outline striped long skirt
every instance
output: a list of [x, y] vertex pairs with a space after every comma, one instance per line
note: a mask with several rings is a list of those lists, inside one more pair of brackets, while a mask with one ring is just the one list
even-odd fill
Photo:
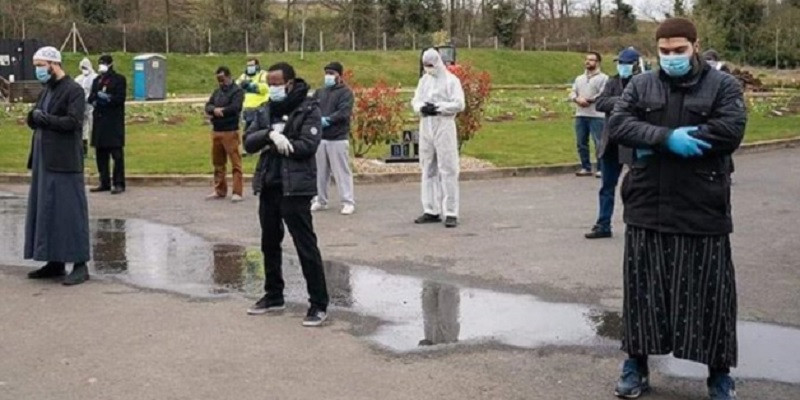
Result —
[[735, 367], [737, 362], [737, 341], [736, 334], [737, 312], [735, 278], [729, 236], [695, 236], [661, 233], [651, 230], [628, 226], [626, 232], [624, 271], [623, 337], [622, 350], [633, 356], [657, 355], [672, 353], [675, 357], [703, 363], [716, 368]]

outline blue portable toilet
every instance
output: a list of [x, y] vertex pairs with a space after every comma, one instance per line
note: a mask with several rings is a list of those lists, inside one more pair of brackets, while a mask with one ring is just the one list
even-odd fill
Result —
[[133, 96], [134, 100], [162, 100], [167, 97], [166, 84], [167, 65], [165, 56], [158, 54], [145, 54], [134, 57], [133, 61], [134, 63], [133, 84]]

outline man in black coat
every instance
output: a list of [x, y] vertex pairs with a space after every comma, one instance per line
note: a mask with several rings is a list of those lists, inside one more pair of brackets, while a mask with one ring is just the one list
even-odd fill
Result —
[[[125, 104], [127, 92], [125, 77], [117, 73], [114, 69], [112, 56], [104, 55], [99, 58], [98, 77], [94, 80], [88, 102], [94, 106], [93, 118], [94, 122], [91, 140], [91, 144], [96, 150], [96, 159], [100, 182], [99, 186], [90, 190], [92, 192], [98, 192], [111, 191], [111, 194], [118, 194], [124, 192], [126, 187], [125, 182], [124, 152], [125, 138]], [[110, 157], [114, 160], [113, 177], [113, 188], [109, 169]]]
[[672, 354], [676, 357], [706, 364], [709, 370], [707, 384], [711, 400], [730, 400], [735, 398], [734, 382], [728, 371], [737, 364], [737, 306], [735, 277], [729, 235], [732, 231], [729, 158], [743, 140], [747, 118], [742, 90], [735, 78], [711, 67], [700, 57], [696, 26], [685, 18], [671, 18], [663, 22], [656, 31], [661, 70], [634, 77], [615, 106], [609, 125], [610, 140], [636, 149], [637, 157], [623, 181], [621, 191], [626, 229], [624, 264], [623, 340], [621, 348], [629, 354], [615, 390], [618, 397], [635, 398], [649, 389], [647, 357], [652, 354]]
[[[614, 209], [616, 187], [622, 170], [622, 163], [631, 164], [633, 150], [609, 142], [608, 124], [606, 123], [598, 145], [597, 154], [602, 181], [599, 193], [599, 205], [597, 221], [591, 231], [584, 236], [588, 239], [607, 238], [612, 237], [611, 221]], [[633, 76], [642, 72], [639, 63], [640, 55], [632, 46], [623, 50], [616, 59], [618, 74], [607, 81], [602, 92], [595, 101], [596, 110], [605, 113], [607, 122], [616, 103]]]
[[29, 279], [47, 279], [65, 276], [65, 263], [74, 263], [73, 271], [62, 281], [66, 285], [76, 285], [90, 279], [86, 263], [90, 260], [88, 207], [85, 191], [82, 137], [82, 126], [86, 104], [83, 89], [64, 72], [60, 51], [52, 47], [43, 47], [36, 52], [33, 58], [37, 79], [45, 86], [27, 118], [28, 126], [33, 130], [31, 151], [28, 166], [32, 171], [26, 218], [24, 258], [47, 262], [44, 266], [28, 274]]
[[283, 310], [285, 306], [281, 243], [284, 237], [284, 222], [288, 228], [294, 242], [306, 282], [310, 301], [310, 307], [303, 322], [303, 326], [318, 326], [326, 321], [329, 300], [322, 260], [313, 226], [310, 208], [311, 201], [317, 190], [315, 157], [322, 132], [320, 107], [317, 101], [307, 96], [309, 88], [305, 81], [296, 77], [293, 67], [286, 63], [279, 63], [269, 67], [268, 74], [270, 101], [260, 107], [253, 122], [245, 132], [244, 147], [248, 153], [261, 153], [253, 179], [254, 192], [259, 196], [259, 215], [262, 231], [261, 246], [265, 262], [265, 295], [247, 312], [253, 316]]

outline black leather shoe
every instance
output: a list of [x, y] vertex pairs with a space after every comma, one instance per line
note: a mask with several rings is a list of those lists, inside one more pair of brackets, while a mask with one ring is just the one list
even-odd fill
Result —
[[64, 280], [62, 285], [68, 286], [77, 285], [85, 282], [89, 280], [89, 274], [87, 265], [84, 263], [75, 263], [72, 271]]
[[439, 215], [428, 214], [426, 213], [414, 220], [414, 222], [417, 224], [437, 223], [441, 223], [441, 219]]
[[456, 217], [448, 216], [445, 220], [445, 227], [450, 228], [454, 228], [458, 226], [458, 221]]
[[64, 263], [50, 262], [44, 266], [36, 270], [29, 272], [27, 276], [30, 279], [45, 279], [61, 277], [66, 275], [65, 267]]
[[125, 192], [125, 188], [123, 187], [114, 187], [111, 191], [111, 193], [112, 195], [124, 193]]
[[106, 192], [111, 190], [111, 188], [102, 186], [98, 186], [98, 187], [91, 188], [89, 191], [93, 193], [102, 192]]
[[599, 226], [594, 226], [589, 233], [585, 234], [585, 238], [590, 239], [611, 238], [613, 235], [611, 230], [603, 228]]

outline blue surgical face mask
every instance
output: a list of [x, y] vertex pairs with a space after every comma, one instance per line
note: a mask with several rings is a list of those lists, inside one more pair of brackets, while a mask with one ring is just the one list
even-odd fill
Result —
[[325, 87], [332, 87], [336, 85], [336, 77], [333, 75], [327, 75], [327, 73], [324, 77], [324, 83]]
[[51, 78], [51, 73], [48, 67], [44, 66], [37, 66], [35, 70], [35, 74], [38, 81], [43, 84], [47, 83]]
[[691, 59], [691, 55], [689, 54], [665, 55], [660, 53], [660, 65], [662, 70], [670, 77], [682, 77], [688, 74], [692, 70]]
[[633, 74], [633, 64], [621, 64], [621, 63], [617, 65], [617, 70], [620, 77], [624, 79], [630, 78]]
[[255, 75], [258, 71], [258, 67], [254, 65], [250, 66], [247, 66], [246, 69], [246, 74], [249, 75]]
[[269, 86], [269, 96], [270, 100], [276, 102], [280, 102], [284, 100], [287, 96], [286, 89], [286, 85], [282, 85], [278, 86]]

